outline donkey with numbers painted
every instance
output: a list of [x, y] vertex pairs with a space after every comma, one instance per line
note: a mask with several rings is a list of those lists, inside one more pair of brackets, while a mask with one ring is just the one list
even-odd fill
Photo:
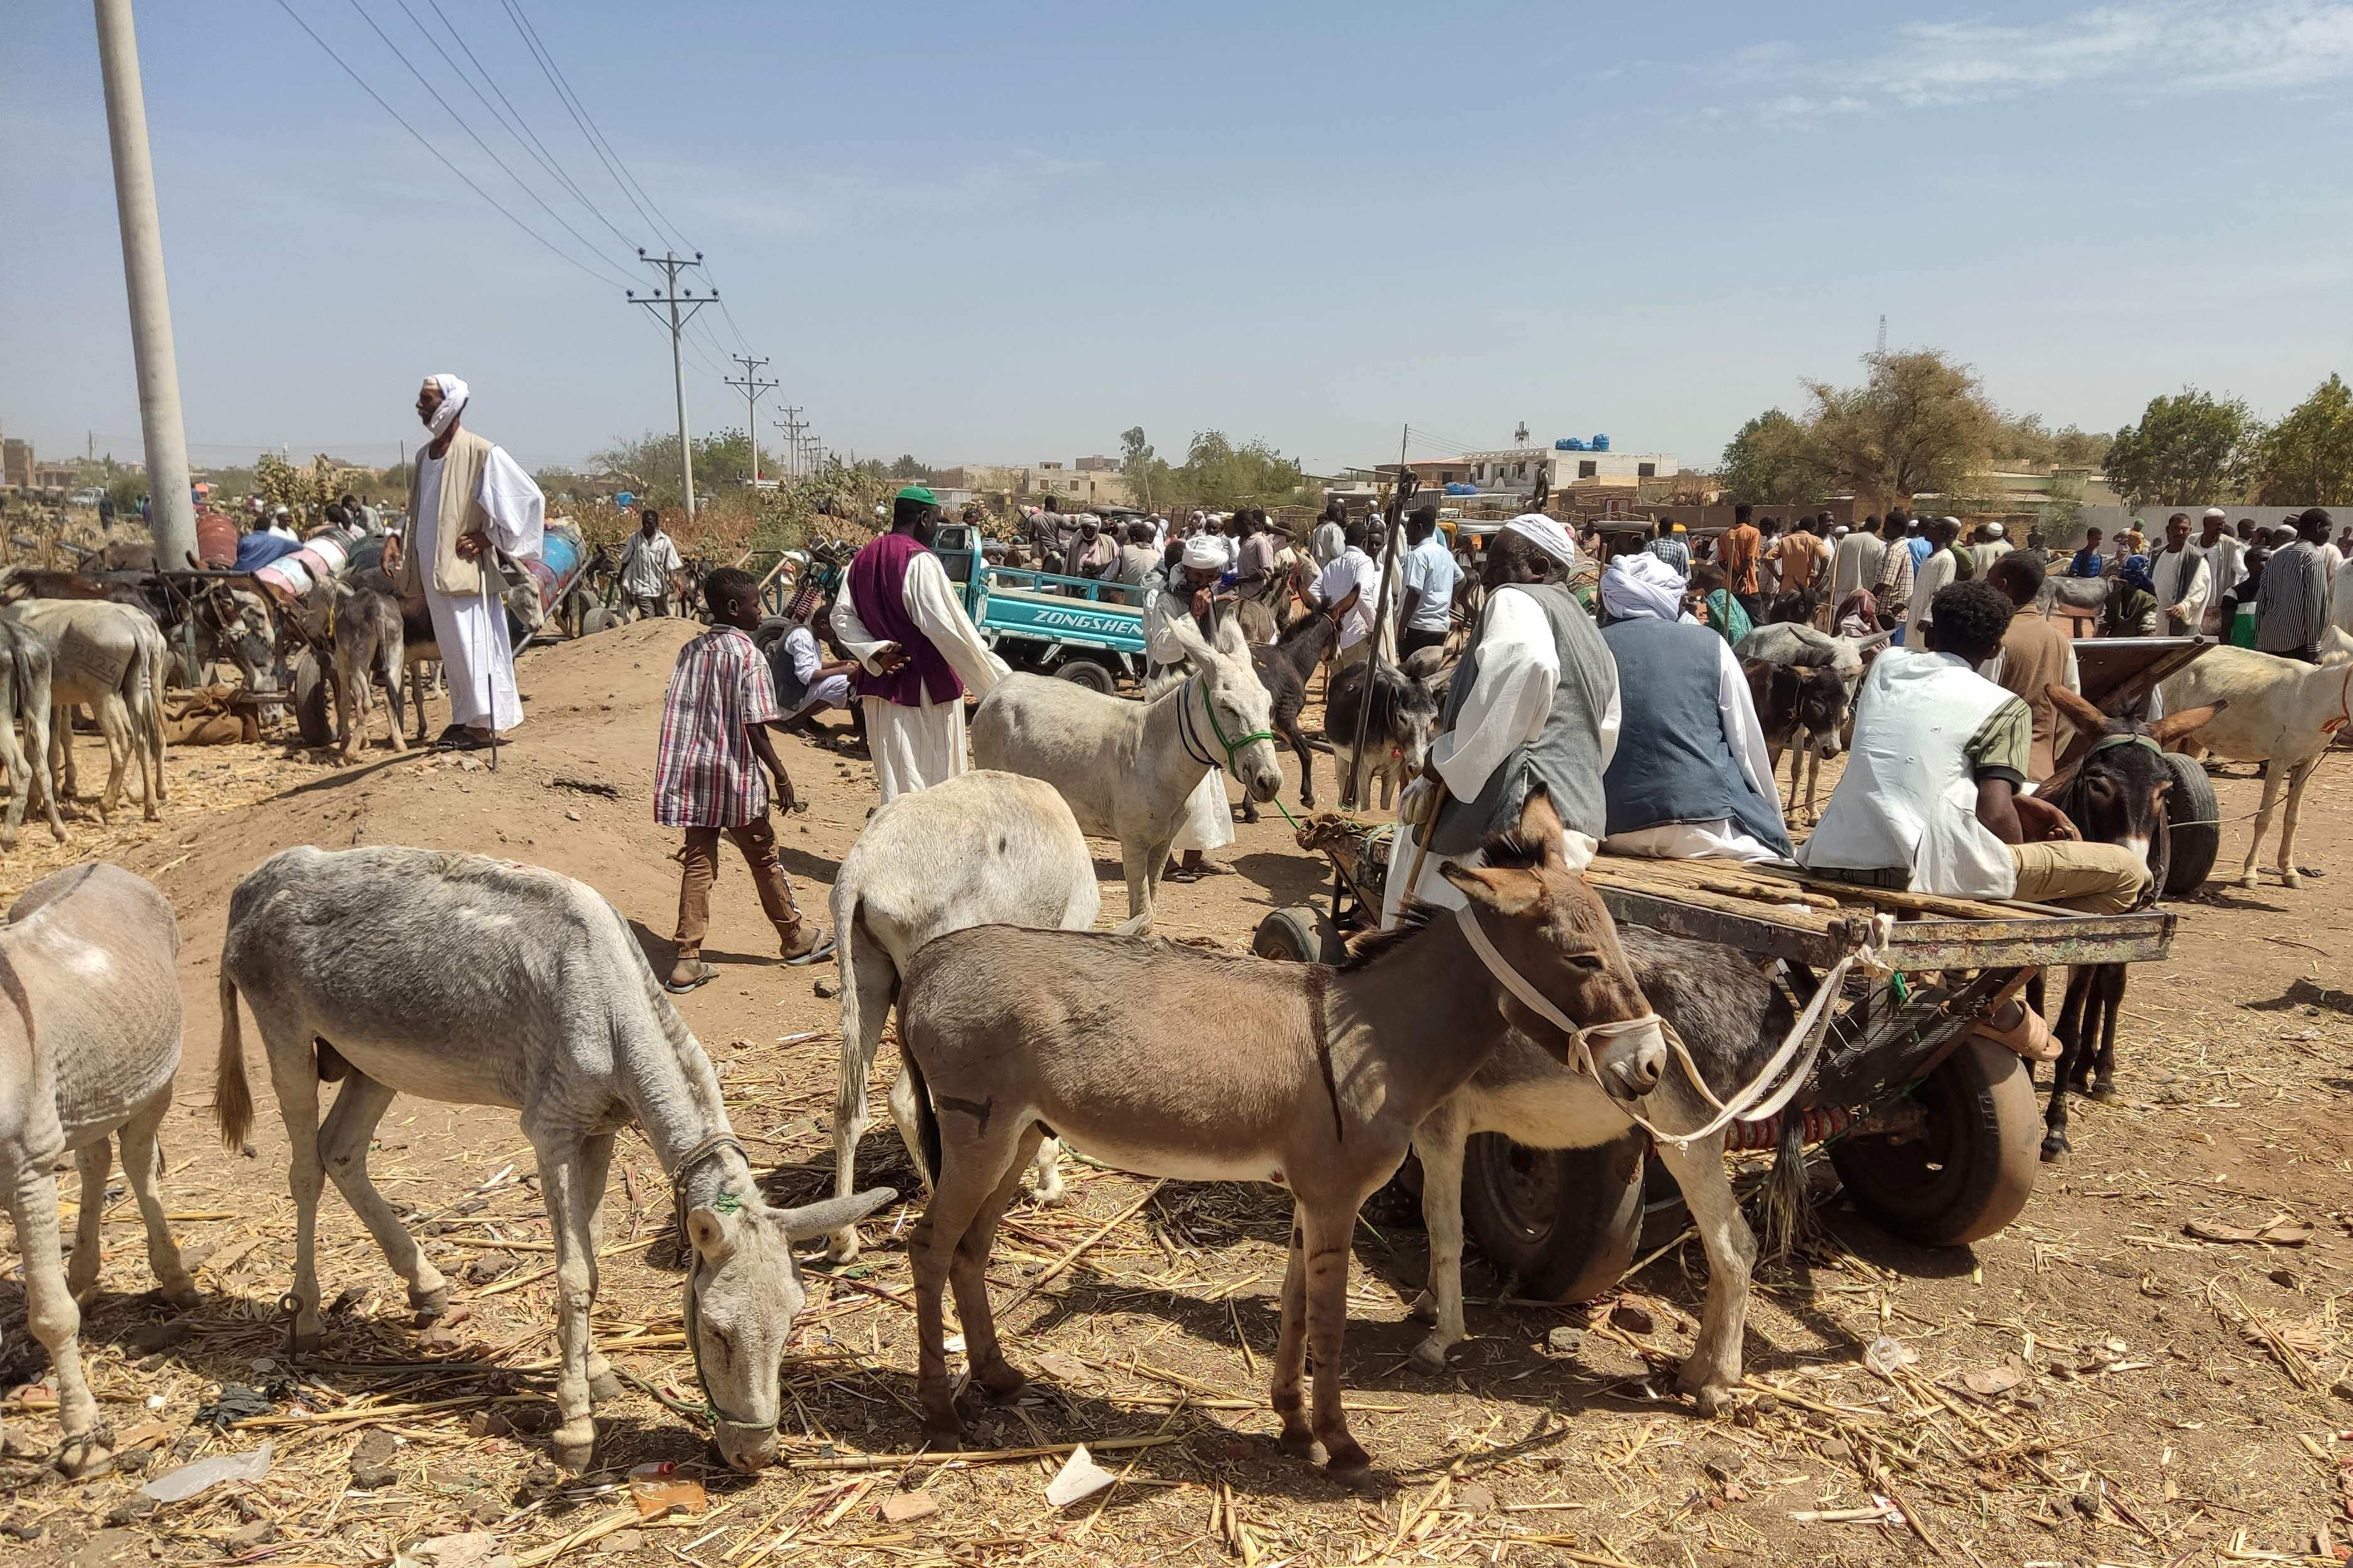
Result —
[[[1350, 1243], [1359, 1207], [1401, 1164], [1418, 1124], [1518, 1027], [1561, 1058], [1579, 1059], [1614, 1097], [1638, 1101], [1658, 1084], [1669, 1054], [1598, 896], [1562, 859], [1560, 821], [1539, 788], [1513, 834], [1489, 840], [1477, 868], [1449, 862], [1442, 872], [1469, 900], [1462, 911], [1428, 911], [1397, 933], [1365, 943], [1340, 970], [1219, 954], [1110, 934], [984, 928], [942, 936], [914, 955], [902, 994], [901, 1044], [935, 1191], [910, 1240], [919, 1331], [918, 1398], [926, 1434], [952, 1444], [963, 1428], [943, 1348], [943, 1288], [953, 1287], [976, 1385], [1003, 1398], [1025, 1381], [1005, 1358], [992, 1321], [986, 1270], [998, 1220], [1049, 1129], [1093, 1159], [1130, 1172], [1175, 1179], [1273, 1182], [1293, 1192], [1294, 1213], [1271, 1389], [1285, 1448], [1303, 1454], [1320, 1442], [1335, 1476], [1360, 1481], [1370, 1467], [1342, 1414], [1341, 1384]], [[1522, 995], [1547, 996], [1552, 1017], [1577, 1020], [1572, 1036], [1527, 1005]], [[1314, 1369], [1313, 1422], [1302, 1395], [1302, 1370], [1312, 1341]], [[1137, 1041], [1182, 1041], [1140, 1064]]]
[[[449, 1288], [367, 1175], [367, 1152], [376, 1124], [396, 1094], [515, 1109], [535, 1153], [554, 1247], [561, 1360], [554, 1455], [566, 1469], [586, 1468], [595, 1443], [591, 1400], [616, 1397], [620, 1387], [590, 1339], [602, 1202], [617, 1131], [635, 1121], [672, 1183], [679, 1233], [691, 1250], [683, 1301], [688, 1341], [725, 1461], [747, 1472], [774, 1461], [784, 1348], [805, 1295], [791, 1244], [833, 1232], [896, 1197], [888, 1188], [790, 1210], [768, 1205], [731, 1130], [710, 1059], [674, 1010], [621, 915], [591, 888], [544, 869], [475, 856], [391, 846], [327, 852], [303, 846], [278, 853], [234, 890], [221, 967], [222, 1034], [215, 1104], [224, 1142], [242, 1147], [252, 1120], [237, 1006], [241, 993], [259, 1023], [291, 1149], [290, 1187], [296, 1203], [296, 1345], [315, 1347], [322, 1331], [314, 1260], [316, 1210], [329, 1175], [402, 1276], [421, 1321], [446, 1311]], [[322, 1081], [343, 1083], [322, 1126], [317, 1106]]]
[[1214, 767], [1231, 770], [1250, 797], [1261, 803], [1275, 798], [1283, 779], [1271, 731], [1271, 698], [1252, 665], [1250, 647], [1232, 617], [1220, 621], [1213, 645], [1185, 616], [1168, 621], [1193, 674], [1143, 704], [1087, 690], [1073, 682], [1022, 673], [1002, 679], [979, 704], [970, 730], [975, 765], [1040, 778], [1060, 792], [1083, 832], [1119, 840], [1131, 910], [1121, 933], [1148, 932], [1159, 882], [1192, 795]]
[[[1065, 801], [1043, 781], [979, 769], [888, 802], [874, 815], [842, 861], [830, 895], [840, 983], [841, 1073], [834, 1121], [839, 1196], [853, 1192], [857, 1146], [867, 1124], [868, 1081], [883, 1029], [907, 965], [923, 943], [948, 932], [986, 924], [1087, 931], [1100, 911], [1100, 892], [1090, 851]], [[889, 1101], [894, 1121], [924, 1178], [908, 1079], [895, 1079]], [[1037, 1201], [1049, 1206], [1061, 1201], [1058, 1142], [1047, 1139], [1036, 1154]], [[855, 1226], [845, 1226], [832, 1237], [828, 1252], [839, 1262], [855, 1258], [860, 1248]]]
[[[175, 963], [180, 940], [170, 903], [152, 884], [127, 870], [102, 863], [76, 867], [42, 879], [18, 898], [0, 935], [0, 1168], [25, 1267], [27, 1325], [56, 1369], [62, 1443], [56, 1463], [69, 1477], [87, 1476], [109, 1460], [108, 1444], [78, 1352], [79, 1308], [96, 1295], [111, 1136], [145, 1224], [148, 1262], [164, 1299], [177, 1308], [195, 1307], [197, 1294], [167, 1227], [154, 1180], [162, 1163], [158, 1131], [171, 1104], [182, 1047], [182, 1005]], [[70, 1266], [61, 1259], [56, 1163], [73, 1151], [80, 1174], [80, 1200]]]

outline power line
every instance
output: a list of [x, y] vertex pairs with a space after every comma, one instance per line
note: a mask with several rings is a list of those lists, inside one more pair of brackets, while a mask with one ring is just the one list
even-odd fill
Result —
[[534, 229], [494, 198], [410, 123], [315, 32], [289, 4], [289, 0], [276, 0], [282, 9], [341, 69], [421, 145], [470, 189], [535, 241], [572, 267], [601, 283], [605, 281], [596, 271]]
[[659, 209], [627, 169], [589, 115], [515, 0], [500, 0], [576, 124], [625, 195], [649, 225], [683, 248], [692, 248], [659, 214]]
[[[348, 0], [352, 7], [418, 81], [455, 124], [554, 221], [593, 254], [597, 254], [597, 247], [568, 223], [504, 162], [455, 110], [365, 10], [359, 0]], [[621, 286], [627, 287], [627, 280], [615, 274]]]
[[745, 354], [730, 356], [744, 367], [744, 375], [741, 379], [728, 378], [727, 384], [744, 392], [747, 403], [747, 420], [746, 432], [751, 452], [752, 479], [755, 488], [760, 480], [756, 411], [757, 400], [766, 391], [776, 389], [780, 384], [775, 380], [759, 378], [757, 372], [771, 361], [766, 358]]
[[662, 272], [664, 291], [641, 297], [634, 288], [627, 292], [631, 304], [646, 306], [653, 313], [656, 307], [667, 307], [669, 331], [672, 345], [684, 508], [691, 523], [695, 512], [691, 442], [684, 394], [681, 353], [685, 338], [684, 326], [715, 296], [696, 299], [691, 289], [681, 292], [678, 287], [679, 274], [701, 262], [699, 254], [691, 260], [669, 252], [658, 258], [641, 253], [638, 259]]

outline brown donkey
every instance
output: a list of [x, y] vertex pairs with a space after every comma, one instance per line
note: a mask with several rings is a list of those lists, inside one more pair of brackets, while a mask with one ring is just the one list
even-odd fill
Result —
[[[1667, 1049], [1600, 900], [1562, 860], [1562, 825], [1541, 792], [1530, 799], [1517, 833], [1489, 841], [1475, 866], [1451, 862], [1443, 873], [1469, 900], [1460, 912], [1421, 909], [1403, 930], [1366, 942], [1341, 969], [1220, 955], [1119, 935], [982, 927], [942, 937], [921, 948], [905, 972], [901, 1036], [934, 1194], [911, 1239], [920, 1338], [919, 1395], [926, 1433], [951, 1443], [962, 1433], [943, 1347], [942, 1285], [952, 1283], [976, 1383], [1002, 1397], [1024, 1384], [1000, 1350], [987, 1293], [986, 1268], [999, 1217], [1048, 1130], [1096, 1159], [1136, 1173], [1187, 1180], [1271, 1181], [1293, 1190], [1295, 1208], [1271, 1394], [1285, 1448], [1303, 1454], [1320, 1441], [1335, 1476], [1356, 1481], [1370, 1465], [1343, 1417], [1340, 1386], [1350, 1244], [1359, 1205], [1399, 1167], [1420, 1120], [1466, 1082], [1513, 1027], [1593, 1074], [1614, 1098], [1634, 1103], [1660, 1082]], [[1570, 1036], [1512, 994], [1525, 984], [1582, 1026]], [[1312, 1338], [1315, 1367], [1312, 1426], [1302, 1397], [1303, 1362]]]

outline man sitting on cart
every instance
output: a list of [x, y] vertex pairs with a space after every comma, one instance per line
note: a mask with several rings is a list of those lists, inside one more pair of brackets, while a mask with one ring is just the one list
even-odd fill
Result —
[[1926, 648], [1889, 648], [1873, 662], [1857, 700], [1850, 759], [1819, 825], [1798, 858], [1810, 872], [1858, 884], [1962, 898], [2013, 899], [2094, 913], [2123, 913], [2137, 906], [2151, 877], [2140, 852], [2123, 845], [2083, 842], [2064, 814], [2046, 801], [2019, 793], [2030, 772], [2033, 731], [2027, 704], [1978, 672], [2000, 651], [2014, 611], [2010, 600], [1989, 583], [1971, 582], [1943, 588], [1932, 600]]
[[[1465, 898], [1439, 874], [1441, 862], [1466, 860], [1489, 836], [1514, 827], [1532, 787], [1544, 784], [1563, 823], [1563, 853], [1571, 869], [1588, 865], [1608, 828], [1601, 782], [1617, 745], [1621, 719], [1618, 672], [1602, 636], [1560, 579], [1576, 559], [1576, 543], [1559, 521], [1533, 512], [1514, 519], [1494, 536], [1482, 555], [1487, 599], [1472, 640], [1453, 677], [1440, 733], [1431, 744], [1424, 774], [1403, 795], [1386, 884], [1382, 924], [1393, 927], [1408, 886], [1422, 903], [1459, 909]], [[1419, 855], [1420, 834], [1429, 833], [1430, 854]], [[1436, 790], [1435, 828], [1430, 809]]]

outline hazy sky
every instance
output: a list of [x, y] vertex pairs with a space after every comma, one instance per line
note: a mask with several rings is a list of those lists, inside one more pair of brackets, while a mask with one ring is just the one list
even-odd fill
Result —
[[[529, 0], [524, 14], [656, 211], [642, 215], [607, 173], [495, 0], [285, 0], [446, 156], [579, 266], [557, 258], [459, 181], [323, 54], [276, 0], [146, 1], [141, 38], [189, 435], [197, 462], [247, 459], [263, 443], [391, 461], [422, 374], [454, 370], [475, 386], [474, 426], [532, 462], [565, 460], [673, 419], [668, 347], [621, 291], [646, 279], [633, 247], [701, 247], [731, 311], [690, 339], [708, 368], [749, 344], [834, 447], [937, 461], [1024, 461], [1109, 450], [1136, 423], [1173, 458], [1197, 427], [1265, 437], [1319, 470], [1391, 457], [1406, 420], [1458, 447], [1596, 433], [1704, 465], [1746, 416], [1799, 400], [1801, 377], [1853, 378], [1885, 311], [1892, 345], [1939, 345], [1978, 366], [1997, 400], [2062, 423], [2112, 428], [2185, 381], [2239, 394], [2274, 416], [2353, 355], [2353, 4], [2315, 0], [2131, 0], [2073, 12], [2050, 5], [779, 5], [712, 0], [691, 8]], [[86, 5], [16, 6], [0, 60], [0, 426], [41, 447], [138, 453], [137, 414], [92, 21]], [[445, 16], [586, 205], [525, 153], [420, 31], [465, 65]], [[743, 422], [742, 398], [690, 362], [689, 410], [698, 431]], [[459, 119], [500, 153], [576, 237], [489, 160]], [[448, 101], [437, 105], [368, 17]]]

